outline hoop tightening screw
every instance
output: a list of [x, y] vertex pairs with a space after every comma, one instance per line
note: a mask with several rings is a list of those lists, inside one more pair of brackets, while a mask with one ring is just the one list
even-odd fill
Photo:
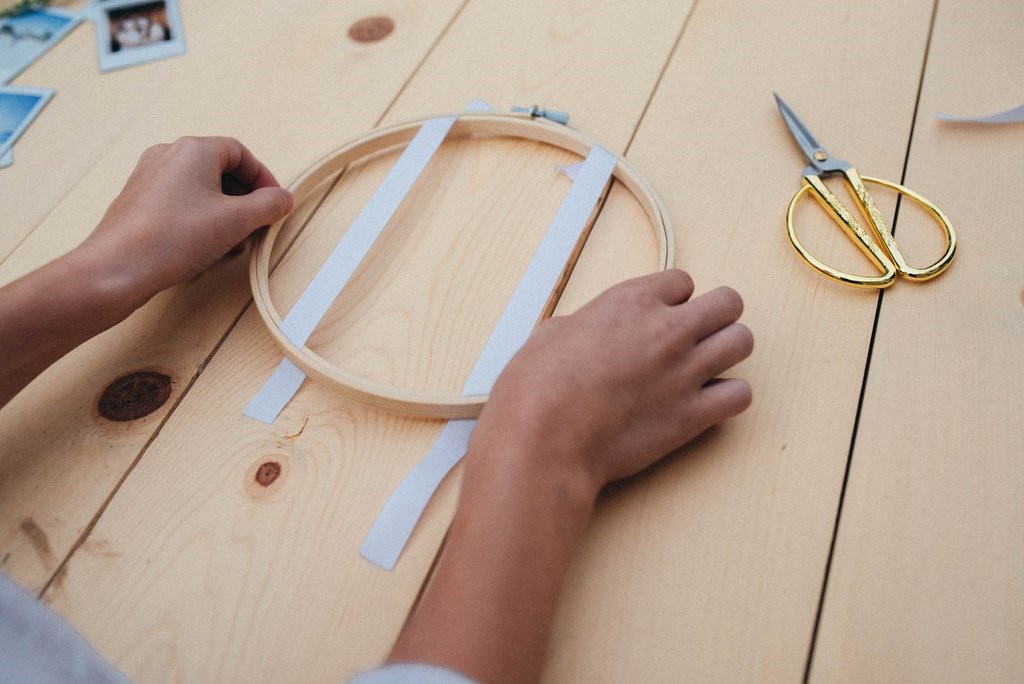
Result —
[[547, 110], [539, 107], [539, 105], [532, 105], [529, 107], [522, 107], [514, 106], [510, 109], [514, 112], [525, 113], [535, 118], [544, 118], [563, 125], [567, 125], [569, 120], [569, 113], [556, 110]]

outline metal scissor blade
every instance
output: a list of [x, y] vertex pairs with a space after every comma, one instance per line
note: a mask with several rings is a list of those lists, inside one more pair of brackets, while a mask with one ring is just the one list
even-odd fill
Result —
[[782, 116], [791, 133], [812, 166], [820, 169], [820, 164], [828, 158], [828, 153], [816, 141], [812, 135], [783, 100], [779, 97], [777, 93], [773, 93]]

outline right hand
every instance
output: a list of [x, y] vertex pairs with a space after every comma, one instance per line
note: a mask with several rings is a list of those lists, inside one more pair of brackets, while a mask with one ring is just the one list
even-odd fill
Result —
[[605, 483], [634, 474], [721, 421], [742, 412], [751, 402], [751, 386], [743, 379], [719, 379], [720, 375], [750, 355], [754, 340], [748, 328], [737, 321], [744, 305], [733, 289], [721, 287], [691, 300], [694, 286], [689, 275], [678, 269], [633, 279], [610, 289], [575, 313], [543, 322], [499, 377], [471, 438], [470, 459], [512, 452], [534, 461], [523, 465], [582, 478], [585, 490], [595, 496]]

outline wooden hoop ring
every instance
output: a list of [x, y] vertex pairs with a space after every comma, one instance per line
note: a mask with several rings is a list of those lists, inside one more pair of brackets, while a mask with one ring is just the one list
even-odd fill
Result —
[[[374, 407], [416, 416], [452, 419], [477, 417], [489, 396], [454, 396], [424, 391], [416, 391], [375, 382], [345, 371], [329, 363], [307, 347], [297, 348], [280, 330], [282, 319], [271, 300], [269, 284], [270, 258], [274, 244], [285, 222], [283, 218], [255, 238], [250, 260], [250, 283], [256, 308], [277, 345], [287, 357], [307, 375], [318, 379], [347, 397]], [[596, 143], [572, 129], [523, 115], [474, 113], [459, 116], [446, 139], [475, 136], [516, 137], [547, 144], [585, 157]], [[318, 186], [333, 174], [367, 156], [404, 147], [427, 119], [422, 119], [371, 132], [344, 145], [311, 166], [290, 185], [297, 206]], [[620, 156], [611, 175], [629, 190], [647, 213], [658, 241], [660, 271], [673, 266], [675, 237], [664, 205], [647, 182]], [[564, 277], [553, 297], [556, 302], [568, 277]]]

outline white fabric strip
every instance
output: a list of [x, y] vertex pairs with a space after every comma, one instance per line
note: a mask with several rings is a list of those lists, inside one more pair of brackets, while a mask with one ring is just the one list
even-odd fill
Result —
[[[456, 116], [430, 119], [421, 127], [308, 286], [282, 321], [281, 330], [294, 345], [302, 347], [312, 332], [379, 236], [454, 124]], [[244, 415], [271, 424], [297, 391], [304, 378], [300, 370], [285, 358], [271, 377], [243, 410]]]
[[617, 156], [599, 146], [594, 146], [578, 172], [536, 251], [479, 357], [462, 390], [463, 397], [487, 394], [500, 373], [526, 340], [542, 315], [544, 308], [564, 269], [617, 162]]
[[455, 116], [430, 119], [425, 122], [332, 252], [323, 266], [283, 320], [280, 329], [293, 344], [303, 345], [392, 217], [403, 200], [428, 163], [456, 120]]
[[[512, 296], [463, 388], [463, 396], [487, 394], [503, 368], [525, 341], [536, 324], [592, 212], [616, 165], [617, 157], [602, 147], [594, 146], [588, 155]], [[438, 486], [451, 469], [465, 454], [475, 420], [449, 421], [424, 458], [407, 475], [387, 500], [365, 539], [360, 552], [365, 559], [385, 569], [393, 569], [424, 509]]]
[[1006, 111], [986, 116], [970, 117], [961, 117], [953, 116], [942, 113], [937, 113], [937, 118], [942, 121], [961, 123], [1002, 124], [1024, 122], [1024, 104]]
[[476, 423], [475, 419], [448, 421], [431, 448], [398, 485], [388, 499], [373, 523], [360, 549], [360, 555], [371, 563], [388, 570], [392, 570], [430, 499], [445, 477], [465, 454], [471, 433]]
[[274, 421], [284, 407], [297, 392], [307, 376], [289, 358], [284, 358], [263, 386], [253, 397], [243, 411], [245, 416], [270, 424]]

